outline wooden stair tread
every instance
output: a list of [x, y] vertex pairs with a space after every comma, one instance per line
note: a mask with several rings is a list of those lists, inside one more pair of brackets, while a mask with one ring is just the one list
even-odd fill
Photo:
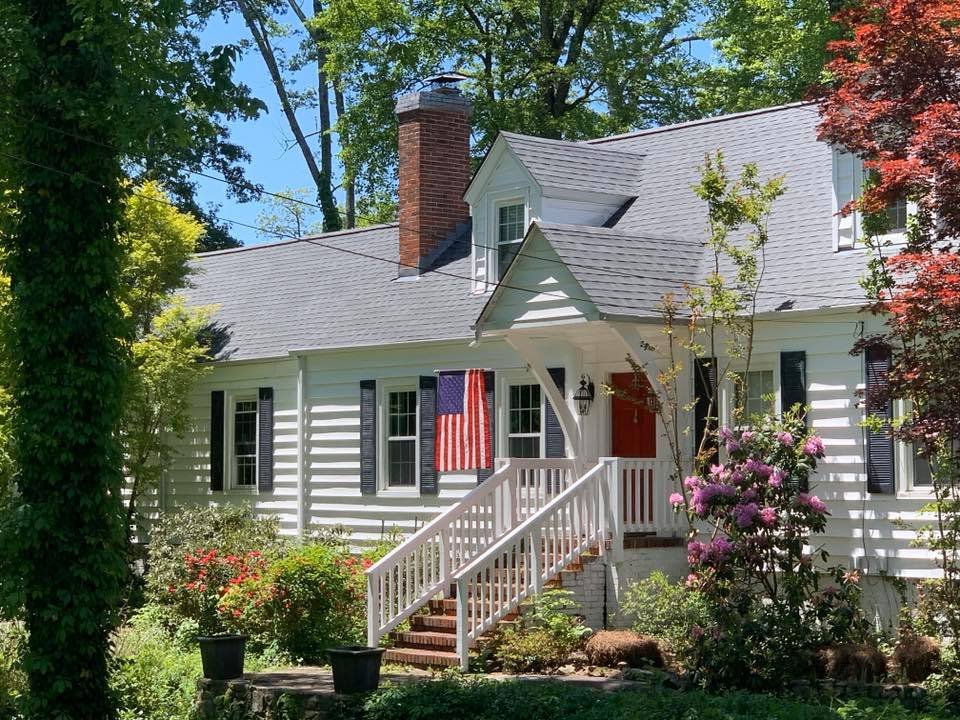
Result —
[[389, 648], [385, 652], [383, 657], [385, 661], [406, 664], [423, 667], [454, 667], [459, 666], [459, 659], [455, 651], [449, 651], [427, 650], [419, 648]]
[[408, 631], [406, 632], [395, 632], [391, 633], [391, 638], [401, 646], [413, 646], [420, 647], [425, 646], [439, 648], [456, 647], [456, 635], [452, 633], [425, 631]]

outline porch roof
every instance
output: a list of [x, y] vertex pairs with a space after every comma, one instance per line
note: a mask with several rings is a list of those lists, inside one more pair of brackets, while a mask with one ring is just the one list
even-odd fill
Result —
[[[503, 280], [490, 297], [477, 321], [481, 325], [508, 294], [520, 292], [511, 285], [512, 277], [528, 272], [540, 265], [546, 274], [556, 274], [556, 264], [562, 264], [579, 286], [569, 298], [590, 302], [596, 310], [597, 317], [634, 317], [643, 319], [660, 318], [659, 306], [665, 293], [680, 293], [684, 283], [700, 276], [703, 257], [702, 246], [695, 242], [601, 227], [547, 223], [537, 221], [532, 224], [515, 260]], [[556, 257], [544, 252], [544, 242], [552, 249]]]

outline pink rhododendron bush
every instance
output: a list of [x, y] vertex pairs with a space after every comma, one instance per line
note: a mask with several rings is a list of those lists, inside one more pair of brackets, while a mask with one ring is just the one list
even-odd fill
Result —
[[[759, 417], [752, 428], [740, 431], [722, 427], [717, 434], [724, 460], [711, 466], [706, 473], [685, 478], [682, 492], [673, 493], [671, 501], [678, 511], [686, 513], [693, 528], [687, 550], [691, 572], [686, 585], [707, 597], [711, 618], [707, 626], [693, 626], [694, 652], [689, 664], [706, 685], [770, 688], [813, 673], [817, 647], [864, 638], [868, 628], [859, 605], [858, 576], [839, 568], [827, 569], [828, 554], [818, 547], [816, 536], [825, 530], [830, 509], [808, 486], [825, 449], [821, 438], [808, 430], [796, 413], [787, 413], [784, 418]], [[822, 587], [821, 580], [825, 571], [833, 576], [834, 582]]]

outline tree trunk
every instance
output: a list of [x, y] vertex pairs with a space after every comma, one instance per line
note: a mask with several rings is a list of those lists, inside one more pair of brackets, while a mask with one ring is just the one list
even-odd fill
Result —
[[[346, 228], [354, 228], [356, 225], [356, 210], [355, 181], [352, 175], [345, 171], [343, 183], [345, 194]], [[335, 83], [334, 88], [337, 117], [338, 123], [345, 113], [345, 102], [342, 90], [339, 85]], [[348, 146], [349, 141], [346, 132], [341, 128], [339, 132], [339, 139], [341, 148]]]
[[[253, 4], [254, 0], [237, 0], [237, 4], [252, 36], [266, 65], [286, 119], [317, 189], [317, 196], [323, 210], [323, 189], [325, 185], [329, 188], [329, 175], [325, 177], [318, 165], [297, 118], [280, 70], [265, 26], [257, 8]], [[324, 211], [324, 226], [328, 221], [327, 215]]]
[[[322, 185], [318, 187], [318, 197], [324, 217], [323, 225], [324, 231], [333, 231], [342, 229], [343, 225], [333, 192], [332, 181], [333, 153], [332, 147], [329, 86], [325, 70], [326, 58], [326, 39], [321, 32], [314, 31], [309, 33], [316, 45], [318, 83], [318, 110], [320, 129], [321, 167]], [[324, 11], [321, 0], [313, 0], [314, 18]]]
[[122, 414], [122, 391], [127, 360], [121, 339], [128, 333], [117, 301], [122, 249], [117, 240], [124, 205], [123, 174], [118, 149], [127, 143], [116, 101], [131, 86], [121, 42], [131, 33], [124, 13], [112, 11], [113, 4], [20, 0], [23, 36], [9, 36], [18, 71], [6, 79], [1, 100], [9, 113], [0, 142], [4, 157], [3, 191], [11, 209], [1, 237], [4, 275], [11, 278], [9, 332], [4, 338], [14, 372], [10, 379], [14, 405], [11, 432], [19, 469], [17, 511], [1, 518], [3, 587], [16, 589], [23, 601], [23, 618], [29, 635], [25, 666], [30, 680], [23, 717], [111, 720], [117, 716], [109, 681], [110, 639], [127, 576], [124, 554], [121, 457], [116, 432]]

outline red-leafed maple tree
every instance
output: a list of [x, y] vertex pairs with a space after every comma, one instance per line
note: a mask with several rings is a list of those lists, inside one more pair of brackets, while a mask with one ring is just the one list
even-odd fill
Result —
[[[866, 240], [874, 251], [864, 284], [874, 301], [869, 310], [886, 318], [886, 334], [860, 340], [853, 352], [877, 345], [890, 351], [891, 365], [886, 384], [866, 397], [868, 409], [895, 397], [908, 400], [904, 414], [893, 425], [892, 432], [931, 460], [934, 499], [927, 508], [935, 514], [936, 523], [920, 532], [920, 540], [936, 552], [945, 577], [936, 589], [953, 636], [960, 632], [960, 254], [956, 253], [960, 229], [960, 3], [955, 0], [865, 0], [840, 12], [837, 19], [848, 29], [845, 38], [830, 45], [834, 58], [826, 67], [835, 80], [832, 90], [821, 99], [820, 139], [860, 155], [869, 174], [861, 197], [841, 212], [861, 211]], [[889, 248], [885, 208], [894, 200], [904, 197], [916, 203], [918, 211], [909, 223], [906, 246]]]

